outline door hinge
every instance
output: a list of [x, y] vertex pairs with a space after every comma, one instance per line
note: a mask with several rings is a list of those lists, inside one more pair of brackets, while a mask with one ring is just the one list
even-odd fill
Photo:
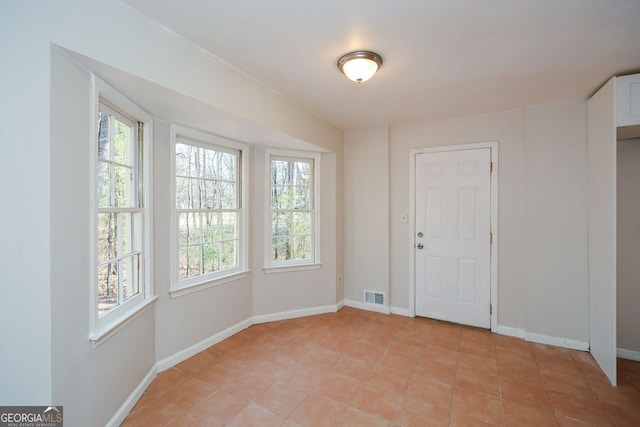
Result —
[[493, 163], [494, 162], [490, 161], [490, 173], [494, 172], [493, 171]]
[[490, 304], [490, 315], [492, 315], [492, 304]]
[[490, 233], [490, 244], [492, 244], [493, 240], [493, 236], [491, 231]]

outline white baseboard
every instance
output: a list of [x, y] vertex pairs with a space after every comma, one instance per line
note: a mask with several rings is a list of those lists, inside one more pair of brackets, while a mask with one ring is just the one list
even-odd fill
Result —
[[525, 333], [524, 329], [516, 328], [500, 325], [498, 325], [495, 332], [498, 334], [522, 339], [525, 337]]
[[583, 351], [589, 351], [589, 343], [580, 341], [563, 338], [555, 337], [527, 332], [524, 329], [498, 325], [495, 332], [502, 335], [509, 336], [517, 338], [521, 338], [527, 341], [562, 347], [572, 349]]
[[333, 313], [339, 310], [338, 304], [334, 305], [330, 305], [294, 310], [287, 311], [263, 315], [253, 316], [252, 320], [252, 324], [258, 324], [289, 319], [314, 315], [330, 313]]
[[619, 348], [617, 350], [617, 356], [621, 358], [636, 361], [640, 361], [640, 351], [629, 350], [625, 349]]
[[390, 313], [393, 314], [408, 317], [412, 317], [409, 309], [391, 306], [390, 309]]
[[576, 350], [585, 351], [589, 351], [589, 343], [580, 341], [563, 338], [561, 338], [544, 335], [526, 332], [525, 331], [524, 339], [527, 341], [551, 345], [563, 347]]
[[344, 299], [343, 299], [337, 303], [336, 306], [337, 310], [335, 311], [338, 311], [344, 307]]
[[189, 358], [194, 355], [218, 343], [247, 328], [252, 325], [252, 319], [249, 318], [234, 325], [218, 333], [172, 355], [156, 363], [158, 373], [162, 372]]
[[157, 365], [152, 367], [142, 380], [113, 416], [106, 424], [107, 427], [116, 427], [120, 426], [135, 405], [157, 375]]
[[344, 305], [350, 307], [371, 311], [377, 312], [385, 314], [390, 314], [390, 310], [388, 306], [382, 306], [374, 304], [365, 303], [353, 300], [348, 299], [344, 299]]

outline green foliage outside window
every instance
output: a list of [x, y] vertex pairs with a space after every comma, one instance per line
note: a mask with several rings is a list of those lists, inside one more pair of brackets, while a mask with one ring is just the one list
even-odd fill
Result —
[[176, 178], [176, 200], [178, 231], [178, 279], [184, 279], [239, 267], [238, 247], [239, 239], [239, 203], [238, 172], [239, 152], [233, 152], [183, 143], [176, 143], [175, 156]]
[[299, 261], [312, 260], [313, 256], [312, 245], [313, 223], [313, 160], [307, 160], [279, 159], [271, 159], [271, 211], [272, 249], [271, 260], [276, 261]]
[[99, 116], [97, 174], [97, 214], [98, 296], [98, 312], [101, 316], [140, 292], [142, 217], [139, 192], [140, 172], [137, 166], [139, 155], [139, 144], [136, 133], [137, 123], [124, 119], [107, 107], [102, 104]]

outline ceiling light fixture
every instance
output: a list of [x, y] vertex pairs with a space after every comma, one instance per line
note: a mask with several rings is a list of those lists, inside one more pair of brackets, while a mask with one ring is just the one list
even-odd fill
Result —
[[360, 83], [366, 81], [372, 77], [382, 65], [382, 58], [376, 53], [368, 51], [355, 51], [346, 54], [339, 59], [337, 63], [338, 68], [351, 80]]

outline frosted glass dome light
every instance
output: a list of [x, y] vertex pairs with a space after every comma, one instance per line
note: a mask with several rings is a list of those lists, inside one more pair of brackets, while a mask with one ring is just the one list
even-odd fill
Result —
[[360, 83], [368, 80], [375, 74], [382, 64], [382, 59], [377, 53], [366, 51], [354, 51], [343, 56], [338, 60], [337, 67], [351, 80]]

